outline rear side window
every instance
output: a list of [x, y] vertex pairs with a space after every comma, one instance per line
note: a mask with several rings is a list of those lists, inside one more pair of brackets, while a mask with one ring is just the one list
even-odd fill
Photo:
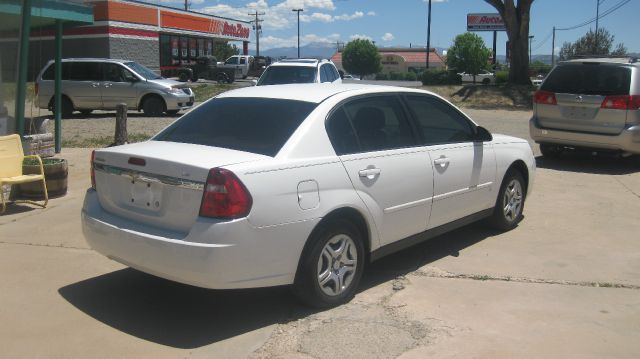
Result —
[[194, 109], [157, 135], [153, 140], [187, 143], [226, 148], [241, 151], [273, 156], [277, 154], [292, 134], [318, 104], [291, 100], [260, 98], [220, 98], [206, 102]]
[[[97, 62], [67, 62], [68, 70], [68, 79], [76, 81], [102, 81], [102, 75], [101, 64]], [[63, 67], [63, 75], [65, 74], [65, 70]]]
[[[42, 76], [43, 81], [44, 80], [54, 80], [55, 78], [55, 65], [53, 62], [45, 71]], [[67, 80], [69, 79], [69, 75], [72, 63], [68, 62], [63, 62], [62, 65], [62, 75], [61, 79], [63, 80]]]
[[342, 107], [340, 107], [331, 114], [327, 122], [327, 131], [335, 151], [337, 155], [341, 155], [359, 152], [359, 148], [358, 141], [353, 128], [346, 113]]
[[361, 152], [380, 151], [415, 146], [415, 142], [411, 128], [402, 108], [400, 101], [396, 96], [373, 96], [352, 101], [344, 105], [344, 109], [351, 122], [352, 127], [357, 137]]
[[628, 95], [630, 90], [631, 73], [631, 69], [625, 66], [619, 66], [603, 65], [595, 63], [584, 63], [582, 64], [572, 64], [560, 65], [555, 68], [543, 84], [541, 90], [559, 93], [594, 95], [601, 95], [605, 96], [616, 95]]

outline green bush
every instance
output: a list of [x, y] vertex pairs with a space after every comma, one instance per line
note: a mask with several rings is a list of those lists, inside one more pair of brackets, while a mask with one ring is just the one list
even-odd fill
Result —
[[401, 73], [391, 72], [389, 78], [390, 80], [394, 80], [396, 81], [400, 80], [404, 80], [404, 75]]
[[461, 76], [456, 73], [451, 71], [437, 70], [428, 70], [423, 73], [421, 80], [424, 85], [457, 85], [461, 84]]
[[404, 80], [409, 81], [416, 81], [417, 79], [417, 75], [413, 72], [408, 72], [404, 74]]
[[375, 79], [378, 80], [388, 80], [388, 78], [387, 74], [383, 73], [377, 73]]
[[497, 71], [495, 74], [495, 79], [497, 84], [506, 83], [508, 80], [509, 75], [509, 71]]

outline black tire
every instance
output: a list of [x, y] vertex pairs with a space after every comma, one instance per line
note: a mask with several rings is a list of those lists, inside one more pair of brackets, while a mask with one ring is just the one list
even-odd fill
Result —
[[184, 72], [180, 72], [178, 76], [178, 81], [183, 82], [187, 82], [189, 79], [189, 75], [188, 73], [183, 71]]
[[[294, 294], [305, 304], [317, 308], [330, 308], [350, 301], [355, 294], [364, 269], [365, 254], [362, 236], [356, 226], [345, 220], [334, 220], [317, 228], [309, 239], [309, 243], [303, 252], [293, 287]], [[335, 258], [331, 259], [326, 257], [325, 247], [332, 246], [330, 242], [337, 241], [343, 240], [348, 243], [338, 257], [336, 263], [332, 264]], [[319, 282], [318, 265], [323, 261], [321, 267], [325, 268], [325, 272], [330, 274], [325, 277], [334, 285], [326, 285], [322, 286]], [[354, 266], [346, 265], [342, 260], [352, 261], [354, 253], [356, 260]], [[337, 280], [340, 275], [345, 286], [339, 289]], [[348, 275], [346, 269], [342, 274], [338, 274], [345, 268], [353, 268], [353, 272]], [[330, 296], [324, 290], [332, 290], [340, 292]]]
[[[489, 219], [489, 223], [492, 227], [503, 231], [507, 231], [515, 228], [522, 219], [526, 196], [526, 186], [522, 174], [516, 170], [510, 170], [505, 176], [501, 185], [492, 215]], [[510, 215], [507, 208], [508, 203], [511, 207]], [[519, 205], [515, 205], [519, 202]]]
[[218, 84], [223, 84], [228, 82], [228, 79], [226, 75], [227, 74], [221, 73], [219, 74], [218, 74], [216, 79]]
[[[68, 118], [72, 116], [74, 109], [73, 104], [69, 98], [65, 96], [62, 96], [61, 101], [61, 117], [64, 118]], [[54, 114], [54, 116], [56, 112], [55, 105], [55, 98], [50, 99], [50, 109]]]
[[492, 81], [488, 78], [484, 78], [482, 81], [482, 84], [485, 85], [489, 85], [491, 82]]
[[82, 109], [84, 110], [80, 110], [80, 113], [85, 116], [86, 116], [90, 115], [93, 111], [94, 110], [86, 109]]
[[191, 79], [192, 84], [193, 83], [197, 82], [199, 78], [198, 77], [198, 76], [194, 74]]
[[168, 110], [166, 111], [167, 115], [174, 116], [178, 114], [179, 110]]
[[164, 102], [160, 97], [154, 96], [150, 96], [146, 98], [143, 103], [142, 106], [143, 113], [147, 116], [160, 116], [165, 111], [165, 107]]
[[563, 153], [562, 148], [558, 145], [552, 144], [542, 143], [539, 145], [541, 153], [544, 157], [551, 158], [557, 158]]

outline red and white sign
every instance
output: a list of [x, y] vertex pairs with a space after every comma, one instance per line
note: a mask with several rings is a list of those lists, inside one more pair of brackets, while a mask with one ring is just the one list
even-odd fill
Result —
[[504, 22], [502, 18], [499, 14], [487, 13], [473, 13], [467, 15], [467, 31], [505, 31], [506, 29]]

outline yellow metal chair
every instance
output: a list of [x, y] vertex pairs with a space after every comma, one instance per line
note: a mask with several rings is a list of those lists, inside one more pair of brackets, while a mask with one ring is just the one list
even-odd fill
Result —
[[[0, 136], [0, 196], [2, 203], [2, 208], [0, 211], [2, 214], [6, 209], [6, 203], [2, 186], [7, 185], [19, 184], [29, 182], [41, 181], [43, 186], [45, 200], [43, 204], [37, 202], [26, 200], [14, 201], [16, 202], [27, 203], [39, 206], [45, 208], [48, 202], [48, 196], [45, 179], [43, 165], [41, 158], [37, 155], [30, 155], [24, 156], [21, 139], [19, 135], [16, 134], [7, 136]], [[40, 168], [40, 174], [34, 174], [24, 175], [22, 172], [22, 166], [24, 158], [34, 158], [38, 161]]]

